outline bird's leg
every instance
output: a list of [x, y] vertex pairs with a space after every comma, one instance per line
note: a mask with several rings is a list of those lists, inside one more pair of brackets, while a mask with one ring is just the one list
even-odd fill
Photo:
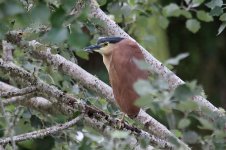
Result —
[[126, 114], [124, 113], [122, 113], [121, 117], [116, 121], [118, 121], [118, 125], [119, 129], [123, 128], [124, 126], [124, 119]]

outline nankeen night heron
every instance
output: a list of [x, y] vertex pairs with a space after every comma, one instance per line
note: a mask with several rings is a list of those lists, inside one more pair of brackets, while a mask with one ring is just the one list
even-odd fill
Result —
[[98, 40], [96, 45], [92, 45], [84, 49], [88, 52], [92, 52], [94, 51], [100, 53], [103, 57], [103, 61], [107, 69], [109, 75], [110, 83], [112, 87], [115, 98], [119, 106], [121, 111], [127, 114], [130, 118], [136, 117], [140, 110], [134, 103], [140, 96], [134, 91], [133, 84], [139, 79], [148, 79], [148, 71], [142, 70], [135, 64], [134, 60], [144, 60], [144, 57], [138, 45], [133, 41], [129, 39], [118, 37], [105, 37]]

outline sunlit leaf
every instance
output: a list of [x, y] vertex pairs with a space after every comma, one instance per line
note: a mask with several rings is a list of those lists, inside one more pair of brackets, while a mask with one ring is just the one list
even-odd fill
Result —
[[101, 6], [106, 4], [107, 0], [97, 0], [98, 4]]
[[168, 59], [166, 62], [166, 64], [177, 65], [179, 64], [179, 62], [189, 56], [189, 53], [183, 53], [181, 54], [180, 54], [174, 58]]
[[129, 132], [117, 130], [111, 133], [112, 138], [127, 138], [129, 136]]
[[142, 60], [133, 59], [134, 62], [140, 69], [145, 70], [149, 70], [150, 68], [150, 66], [146, 61]]
[[185, 1], [187, 5], [192, 1], [190, 0], [183, 0]]
[[191, 122], [189, 119], [185, 118], [184, 118], [180, 120], [178, 124], [178, 128], [183, 129], [189, 126]]
[[193, 131], [188, 131], [184, 133], [183, 137], [183, 141], [185, 141], [185, 142], [190, 144], [194, 144], [198, 141], [199, 137], [197, 133]]
[[192, 0], [192, 6], [190, 7], [194, 7], [192, 8], [200, 6], [205, 0]]
[[11, 16], [23, 13], [25, 12], [25, 10], [22, 5], [14, 1], [9, 0], [7, 1], [6, 2], [1, 4], [0, 7], [0, 14], [2, 13], [6, 16]]
[[87, 60], [89, 59], [89, 54], [86, 52], [82, 50], [77, 50], [79, 51], [75, 51], [76, 55], [79, 56], [79, 57], [84, 59]]
[[187, 85], [183, 84], [184, 85], [180, 85], [175, 89], [174, 94], [175, 98], [176, 98], [181, 101], [186, 100], [191, 97], [193, 96], [193, 94], [191, 90]]
[[223, 0], [211, 0], [210, 2], [206, 3], [206, 6], [212, 9], [216, 7], [217, 6], [221, 7], [223, 4]]
[[159, 25], [164, 29], [166, 29], [167, 28], [169, 24], [169, 20], [165, 17], [164, 16], [160, 16], [158, 22], [159, 20]]
[[178, 131], [180, 130], [173, 129], [175, 130], [171, 130], [171, 131], [176, 137], [181, 138], [182, 136], [182, 132]]
[[131, 6], [135, 6], [135, 0], [128, 0], [128, 4]]
[[143, 96], [136, 100], [135, 103], [136, 106], [145, 107], [152, 107], [153, 105], [153, 99], [151, 95], [147, 95]]
[[209, 121], [205, 119], [200, 117], [196, 117], [196, 120], [197, 118], [202, 125], [202, 126], [198, 128], [205, 129], [213, 130], [214, 128], [213, 124]]
[[48, 18], [49, 20], [50, 14], [49, 9], [47, 7], [45, 3], [39, 3], [39, 5], [38, 5], [32, 9], [31, 8], [30, 14], [31, 12], [31, 17], [33, 22], [44, 23], [48, 23]]
[[44, 38], [51, 42], [55, 43], [59, 43], [64, 42], [67, 38], [68, 34], [68, 30], [65, 28], [52, 28], [45, 36]]
[[202, 10], [201, 11], [197, 11], [197, 18], [202, 21], [209, 22], [213, 21], [213, 17], [210, 15], [208, 15], [210, 14]]
[[223, 9], [221, 7], [217, 6], [215, 7], [211, 10], [210, 15], [215, 16], [219, 16], [223, 13]]
[[194, 33], [198, 32], [201, 27], [200, 22], [195, 19], [190, 19], [186, 21], [186, 28], [193, 33]]
[[221, 34], [225, 28], [226, 26], [226, 22], [223, 22], [220, 26], [218, 30], [218, 34], [217, 35]]
[[82, 49], [87, 46], [87, 45], [89, 42], [89, 37], [85, 34], [79, 31], [75, 31], [69, 35], [69, 38], [68, 43], [73, 47], [77, 49]]
[[172, 3], [168, 5], [163, 8], [163, 13], [164, 15], [169, 17], [172, 16], [178, 17], [180, 14], [180, 9], [178, 5], [174, 3]]
[[192, 18], [192, 16], [191, 12], [184, 10], [180, 10], [180, 14], [188, 19]]
[[185, 100], [187, 101], [179, 101], [181, 102], [177, 105], [177, 109], [183, 112], [192, 112], [198, 109], [198, 106], [196, 102], [189, 100]]
[[39, 78], [50, 84], [54, 84], [54, 81], [52, 77], [48, 74], [43, 73], [39, 73]]
[[224, 13], [220, 16], [219, 20], [224, 21], [226, 21], [226, 13]]
[[156, 91], [148, 81], [139, 79], [134, 85], [135, 86], [133, 86], [135, 90], [138, 94], [142, 96], [150, 94]]

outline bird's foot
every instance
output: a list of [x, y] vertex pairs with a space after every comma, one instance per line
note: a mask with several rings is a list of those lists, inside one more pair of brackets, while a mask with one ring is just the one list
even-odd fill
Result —
[[119, 129], [122, 129], [123, 128], [125, 124], [124, 123], [125, 114], [123, 113], [121, 118], [117, 119], [117, 125]]

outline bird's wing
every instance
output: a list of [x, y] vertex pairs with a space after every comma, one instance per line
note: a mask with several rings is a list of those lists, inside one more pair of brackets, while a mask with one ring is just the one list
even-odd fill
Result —
[[126, 113], [131, 116], [135, 115], [139, 112], [139, 108], [137, 107], [133, 104], [135, 100], [139, 97], [133, 88], [133, 84], [139, 79], [145, 79], [148, 77], [148, 73], [146, 71], [140, 70], [136, 64], [135, 65], [134, 59], [138, 59], [139, 60], [144, 59], [143, 55], [140, 50], [138, 46], [133, 44], [128, 44], [128, 41], [127, 43], [119, 45], [119, 48], [114, 50], [112, 55], [112, 59], [110, 65], [110, 73], [109, 71], [110, 80], [113, 90], [116, 99], [122, 111]]

